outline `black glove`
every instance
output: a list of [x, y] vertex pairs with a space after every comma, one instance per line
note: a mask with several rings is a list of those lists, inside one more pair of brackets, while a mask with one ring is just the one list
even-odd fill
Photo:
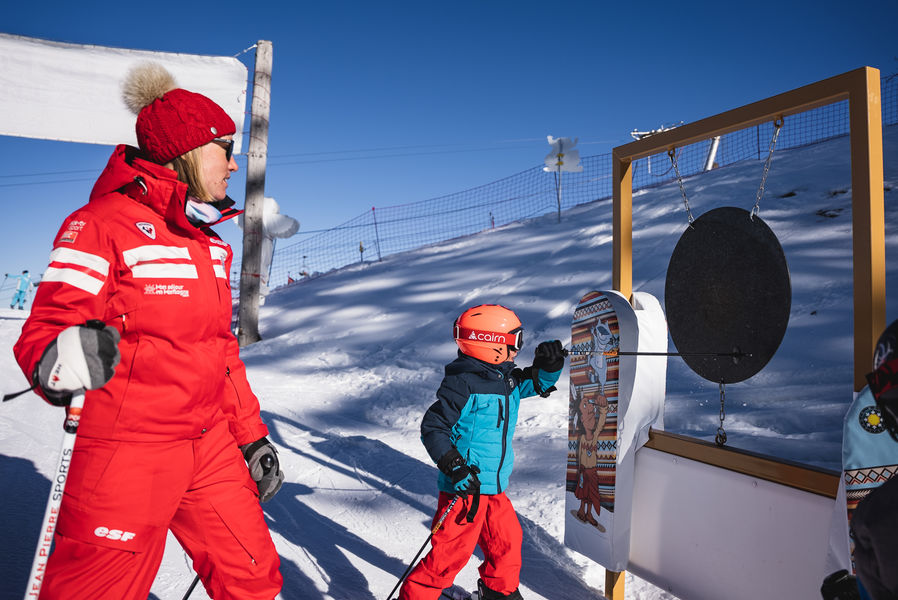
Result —
[[564, 352], [562, 344], [558, 339], [553, 341], [543, 341], [536, 347], [533, 367], [545, 372], [553, 372], [560, 371], [564, 365]]
[[462, 497], [467, 497], [468, 493], [479, 494], [480, 482], [476, 475], [480, 472], [479, 467], [467, 465], [463, 458], [454, 447], [440, 458], [437, 464], [439, 470], [449, 477], [453, 485], [455, 493]]
[[265, 436], [256, 441], [240, 447], [250, 472], [251, 478], [256, 482], [261, 502], [267, 502], [280, 490], [284, 480], [284, 475], [279, 466], [276, 449]]
[[856, 576], [849, 574], [847, 570], [843, 569], [835, 572], [826, 577], [821, 588], [821, 593], [823, 600], [860, 600], [860, 594], [858, 587]]
[[116, 329], [96, 320], [91, 320], [82, 325], [69, 327], [61, 332], [46, 348], [32, 376], [33, 383], [39, 385], [49, 402], [58, 406], [70, 405], [72, 392], [81, 389], [96, 389], [102, 387], [112, 378], [115, 368], [120, 360], [120, 354], [117, 346], [120, 340], [120, 335]]

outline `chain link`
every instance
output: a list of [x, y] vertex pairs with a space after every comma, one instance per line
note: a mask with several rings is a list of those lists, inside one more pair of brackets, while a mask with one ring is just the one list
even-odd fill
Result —
[[757, 195], [755, 204], [751, 212], [750, 217], [753, 221], [754, 216], [759, 215], [759, 204], [763, 195], [777, 139], [784, 122], [783, 117], [778, 117], [774, 122], [775, 130], [770, 144], [767, 158], [765, 162], [763, 173]]
[[719, 446], [725, 446], [727, 439], [727, 435], [723, 427], [723, 424], [726, 417], [725, 404], [725, 387], [722, 381], [719, 384], [720, 409], [719, 414], [719, 425], [715, 439], [715, 443]]
[[678, 168], [678, 162], [676, 157], [676, 153], [674, 147], [668, 151], [668, 155], [674, 168], [678, 184], [683, 198], [684, 204], [687, 214], [688, 222], [690, 226], [694, 221], [694, 219], [690, 209], [687, 196], [684, 187], [682, 178]]

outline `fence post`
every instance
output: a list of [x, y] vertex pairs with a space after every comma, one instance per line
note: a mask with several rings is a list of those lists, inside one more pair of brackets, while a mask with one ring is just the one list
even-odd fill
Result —
[[375, 234], [376, 246], [378, 254], [378, 262], [382, 261], [382, 257], [380, 245], [378, 229], [376, 217], [375, 207], [372, 205], [372, 215], [374, 227]]

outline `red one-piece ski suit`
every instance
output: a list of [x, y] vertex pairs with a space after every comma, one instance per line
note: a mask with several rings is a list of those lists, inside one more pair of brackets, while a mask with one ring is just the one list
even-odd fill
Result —
[[158, 569], [169, 528], [185, 548], [211, 597], [270, 600], [281, 590], [280, 562], [239, 447], [267, 435], [257, 399], [250, 389], [235, 337], [231, 332], [232, 296], [228, 278], [233, 251], [211, 229], [194, 227], [185, 217], [186, 187], [172, 170], [136, 157], [136, 148], [118, 146], [95, 185], [88, 204], [68, 216], [58, 232], [29, 317], [13, 352], [29, 380], [44, 350], [64, 328], [97, 318], [119, 330], [121, 359], [111, 380], [102, 389], [88, 390], [58, 521], [55, 543], [42, 588], [41, 599], [146, 599]]

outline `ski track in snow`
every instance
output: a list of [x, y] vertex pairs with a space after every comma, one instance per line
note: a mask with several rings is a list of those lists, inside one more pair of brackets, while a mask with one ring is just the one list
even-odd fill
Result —
[[[243, 356], [287, 478], [278, 496], [264, 506], [281, 559], [285, 585], [281, 599], [384, 599], [427, 537], [436, 502], [436, 471], [419, 440], [419, 422], [456, 350], [450, 334], [453, 318], [471, 303], [500, 302], [516, 309], [527, 330], [521, 363], [528, 364], [536, 343], [544, 338], [570, 342], [570, 317], [578, 298], [588, 290], [611, 288], [611, 201], [601, 201], [565, 211], [559, 225], [556, 213], [344, 269], [273, 292], [261, 310], [262, 341], [244, 350]], [[775, 357], [755, 378], [726, 388], [729, 445], [833, 469], [839, 468], [842, 417], [851, 398], [852, 298], [848, 138], [841, 138], [809, 148], [776, 152], [760, 213], [783, 245], [792, 278], [793, 294], [789, 328]], [[515, 440], [516, 464], [508, 494], [518, 511], [524, 532], [521, 590], [526, 600], [596, 600], [604, 586], [604, 568], [563, 547], [564, 491], [568, 390], [566, 372], [550, 399], [532, 398], [522, 403]], [[0, 534], [7, 543], [6, 559], [0, 568], [1, 598], [21, 598], [62, 437], [62, 412], [27, 394], [0, 407], [1, 500], [6, 514]], [[666, 265], [687, 220], [678, 186], [674, 183], [634, 194], [634, 288], [663, 299]], [[698, 378], [681, 360], [669, 360], [665, 429], [710, 440], [717, 430], [719, 406], [718, 385]], [[722, 205], [752, 208], [762, 164], [748, 161], [683, 181], [695, 216]], [[898, 246], [898, 131], [885, 128], [887, 290], [893, 293], [898, 282]], [[171, 536], [150, 600], [181, 599], [194, 577], [188, 560]], [[7, 393], [27, 386], [11, 352], [26, 313], [0, 309], [0, 368]], [[629, 573], [626, 581], [627, 599], [666, 600], [674, 597]], [[475, 590], [479, 553], [456, 578], [457, 589]], [[898, 318], [898, 294], [887, 299], [887, 321]], [[192, 600], [207, 598], [201, 586], [190, 595]]]

